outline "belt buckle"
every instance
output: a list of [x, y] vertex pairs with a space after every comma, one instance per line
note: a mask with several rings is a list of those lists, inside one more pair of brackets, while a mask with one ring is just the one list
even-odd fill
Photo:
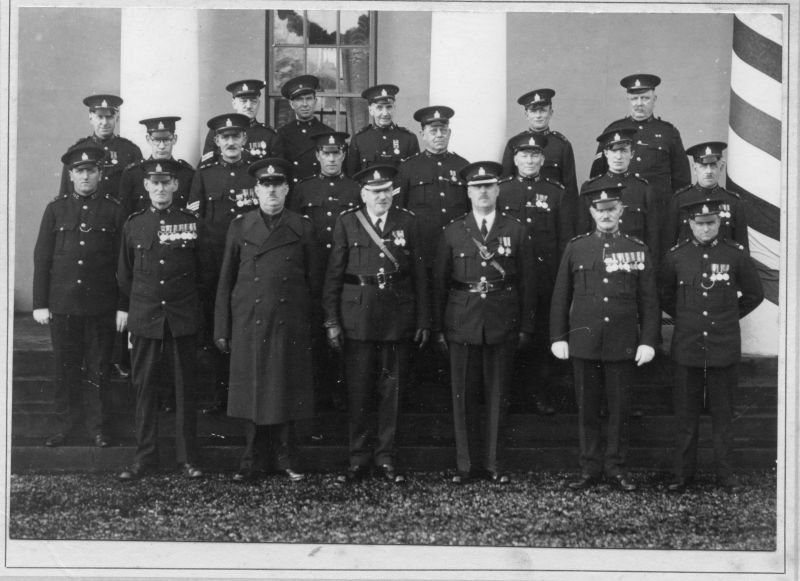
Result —
[[490, 285], [489, 281], [480, 281], [477, 283], [477, 287], [478, 291], [482, 294], [486, 294], [489, 290]]
[[386, 273], [380, 272], [376, 274], [376, 278], [378, 285], [379, 289], [384, 289], [386, 285], [387, 282]]

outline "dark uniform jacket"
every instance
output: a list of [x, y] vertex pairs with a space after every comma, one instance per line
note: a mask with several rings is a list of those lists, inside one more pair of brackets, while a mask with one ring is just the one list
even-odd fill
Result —
[[203, 262], [204, 233], [197, 217], [191, 211], [173, 206], [160, 210], [152, 206], [129, 217], [124, 227], [122, 244], [117, 272], [120, 290], [129, 303], [128, 328], [132, 334], [149, 339], [163, 339], [165, 322], [174, 338], [198, 333], [201, 324], [200, 287], [208, 283], [208, 271]]
[[677, 191], [668, 204], [665, 220], [663, 244], [665, 248], [669, 248], [679, 242], [693, 238], [687, 213], [679, 208], [688, 203], [709, 200], [715, 200], [715, 206], [720, 201], [720, 214], [721, 222], [719, 236], [736, 242], [749, 250], [748, 224], [744, 204], [738, 194], [727, 190], [719, 186], [709, 189], [694, 184]]
[[[284, 157], [283, 145], [276, 131], [272, 128], [264, 124], [259, 122], [255, 119], [251, 119], [250, 124], [246, 130], [247, 140], [244, 149], [253, 161], [267, 157]], [[209, 130], [205, 139], [202, 153], [201, 164], [218, 159], [218, 150], [214, 141], [215, 131]]]
[[46, 308], [56, 314], [90, 316], [104, 314], [121, 308], [115, 275], [124, 218], [120, 205], [115, 198], [98, 192], [85, 198], [74, 193], [60, 196], [48, 204], [44, 212], [34, 252], [33, 309]]
[[[405, 209], [391, 207], [386, 215], [381, 237], [385, 246], [398, 263], [399, 267], [381, 250], [361, 224], [356, 214], [361, 212], [369, 223], [369, 217], [363, 208], [345, 211], [336, 221], [333, 246], [328, 264], [323, 293], [323, 305], [326, 323], [336, 323], [342, 327], [346, 338], [364, 341], [398, 341], [412, 339], [416, 329], [430, 328], [430, 309], [428, 284], [421, 253], [422, 242], [415, 216]], [[390, 277], [383, 289], [377, 284], [360, 284], [354, 277], [361, 275], [375, 277], [380, 272]]]
[[670, 355], [678, 364], [693, 367], [724, 367], [737, 363], [741, 355], [740, 319], [755, 309], [764, 299], [762, 285], [755, 267], [743, 245], [718, 237], [708, 244], [702, 244], [695, 240], [681, 242], [667, 253], [660, 274], [660, 289], [663, 309], [675, 318], [675, 327]]
[[316, 142], [310, 137], [316, 133], [333, 129], [320, 121], [314, 116], [308, 121], [301, 121], [294, 119], [276, 130], [284, 149], [284, 158], [292, 163], [292, 179], [295, 184], [306, 178], [320, 173], [320, 166], [316, 156]]
[[251, 420], [260, 425], [276, 424], [313, 415], [313, 365], [311, 353], [312, 296], [318, 296], [321, 284], [313, 225], [309, 220], [289, 210], [284, 210], [272, 228], [268, 229], [261, 211], [250, 212], [234, 220], [228, 232], [224, 256], [217, 289], [214, 328], [214, 338], [231, 338], [231, 352], [228, 415]]
[[[633, 156], [628, 171], [635, 176], [646, 179], [652, 188], [663, 217], [664, 208], [675, 190], [691, 184], [691, 170], [678, 129], [668, 122], [652, 116], [648, 119], [638, 122], [629, 117], [614, 121], [603, 132], [620, 129], [632, 129], [636, 131]], [[607, 171], [607, 163], [602, 151], [602, 145], [600, 145], [589, 175], [593, 177]]]
[[501, 181], [497, 207], [504, 213], [512, 216], [522, 222], [533, 242], [538, 271], [543, 276], [537, 282], [541, 292], [546, 287], [549, 295], [554, 282], [560, 260], [567, 243], [574, 235], [574, 217], [566, 200], [568, 196], [562, 184], [540, 176], [524, 178], [518, 176]]
[[245, 154], [238, 162], [228, 163], [221, 159], [204, 164], [196, 171], [192, 182], [187, 209], [197, 213], [207, 232], [209, 246], [215, 259], [215, 271], [220, 268], [228, 228], [232, 220], [242, 214], [259, 208], [254, 189], [256, 181], [247, 171], [250, 160]]
[[569, 356], [583, 359], [609, 361], [634, 360], [639, 345], [657, 346], [660, 332], [660, 318], [655, 273], [650, 253], [643, 242], [619, 232], [608, 234], [596, 232], [579, 235], [568, 244], [561, 262], [552, 297], [550, 320], [551, 342], [569, 341]]
[[289, 208], [302, 214], [311, 219], [317, 239], [321, 266], [324, 270], [333, 244], [333, 230], [337, 217], [344, 211], [352, 208], [361, 205], [360, 186], [350, 178], [342, 174], [332, 177], [319, 174], [305, 179], [296, 186], [290, 194]]
[[[536, 304], [536, 278], [532, 266], [534, 259], [532, 242], [523, 225], [513, 217], [497, 212], [492, 227], [484, 242], [474, 216], [471, 212], [448, 225], [439, 241], [434, 269], [434, 332], [444, 332], [448, 341], [477, 345], [502, 343], [511, 339], [519, 332], [533, 333]], [[498, 286], [496, 291], [475, 292], [462, 288], [463, 283], [480, 283], [481, 281]], [[485, 246], [487, 253], [482, 252], [475, 243], [476, 240]], [[493, 260], [503, 270], [504, 275], [492, 264]]]
[[660, 257], [661, 225], [659, 210], [652, 189], [646, 180], [632, 175], [629, 171], [622, 174], [617, 174], [609, 172], [591, 179], [584, 183], [581, 189], [581, 199], [579, 203], [576, 232], [581, 233], [591, 232], [596, 227], [590, 212], [590, 203], [588, 197], [583, 193], [597, 188], [623, 186], [622, 195], [622, 200], [624, 211], [619, 223], [620, 232], [637, 238], [646, 243], [651, 254], [655, 258]]
[[[144, 186], [144, 170], [141, 162], [135, 162], [127, 167], [122, 174], [118, 198], [121, 202], [125, 216], [147, 209], [151, 206], [149, 195]], [[176, 161], [180, 166], [177, 177], [179, 183], [178, 190], [174, 193], [173, 202], [173, 207], [185, 207], [188, 202], [191, 185], [195, 171], [189, 163], [181, 159]]]
[[[548, 129], [538, 134], [547, 136], [548, 141], [544, 149], [545, 161], [540, 173], [542, 177], [559, 182], [563, 185], [573, 201], [577, 199], [578, 193], [578, 186], [576, 174], [574, 152], [571, 144], [562, 133]], [[516, 168], [513, 161], [514, 155], [511, 143], [522, 135], [537, 133], [529, 129], [514, 136], [507, 143], [502, 157], [503, 175], [512, 176], [516, 175]]]
[[[77, 141], [71, 148], [80, 145], [91, 145], [102, 147], [106, 152], [103, 168], [103, 175], [99, 188], [100, 194], [108, 194], [116, 198], [119, 194], [121, 176], [124, 169], [133, 163], [143, 159], [141, 151], [137, 145], [125, 138], [115, 135], [103, 141], [94, 134]], [[61, 195], [72, 193], [73, 189], [69, 176], [69, 171], [65, 165], [62, 170], [61, 185], [59, 191]]]
[[440, 154], [434, 154], [426, 150], [402, 162], [395, 182], [399, 189], [399, 193], [395, 198], [398, 205], [414, 212], [417, 217], [423, 244], [423, 254], [426, 267], [431, 266], [437, 242], [444, 227], [454, 219], [463, 215], [471, 209], [465, 183], [461, 181], [458, 175], [459, 170], [468, 164], [467, 160], [456, 154], [448, 151]]
[[380, 127], [370, 124], [363, 128], [351, 139], [348, 151], [346, 165], [346, 173], [351, 176], [364, 168], [377, 164], [389, 164], [397, 166], [404, 160], [420, 152], [417, 138], [409, 129], [392, 124], [387, 127]]

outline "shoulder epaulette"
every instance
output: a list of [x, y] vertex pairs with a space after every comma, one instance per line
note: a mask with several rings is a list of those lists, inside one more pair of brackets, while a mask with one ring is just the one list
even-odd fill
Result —
[[179, 159], [177, 160], [178, 164], [179, 164], [185, 168], [189, 169], [194, 170], [193, 166], [186, 161], [182, 159]]
[[108, 193], [104, 195], [104, 199], [111, 201], [117, 205], [121, 205], [121, 201], [115, 197]]
[[622, 235], [627, 239], [631, 241], [640, 245], [644, 246], [647, 244], [640, 239], [634, 236], [627, 234], [623, 233]]
[[563, 190], [567, 189], [565, 187], [559, 180], [546, 177], [542, 180], [553, 185], [559, 188]]
[[591, 177], [585, 182], [584, 181], [584, 185], [595, 181], [602, 177], [606, 173], [602, 173]]
[[124, 167], [123, 171], [127, 171], [134, 168], [139, 167], [142, 162], [142, 160], [138, 160], [140, 161], [135, 161], [128, 164]]
[[298, 215], [303, 219], [308, 220], [310, 223], [311, 219], [308, 215], [300, 213]]
[[727, 189], [720, 186], [718, 186], [719, 189], [728, 194], [734, 197], [741, 199], [741, 197], [739, 193], [733, 191], [727, 190]]
[[723, 242], [727, 244], [729, 246], [735, 248], [741, 252], [745, 252], [746, 251], [745, 247], [741, 244], [733, 240], [726, 238], [722, 238]]
[[408, 214], [412, 216], [416, 216], [416, 214], [411, 210], [403, 207], [399, 207], [398, 205], [397, 209]]
[[354, 207], [348, 208], [339, 213], [340, 216], [345, 214], [352, 213], [360, 209], [361, 207], [360, 205]]
[[307, 176], [302, 179], [294, 185], [299, 185], [310, 180], [319, 178], [321, 174], [315, 174], [313, 175]]
[[498, 185], [506, 183], [514, 180], [514, 176], [507, 176], [498, 180]]
[[206, 161], [201, 161], [201, 163], [198, 168], [198, 170], [200, 170], [219, 165], [219, 163], [218, 159], [214, 158]]
[[689, 238], [685, 238], [684, 240], [680, 241], [669, 249], [669, 253], [675, 251], [681, 247], [685, 245], [690, 241]]
[[372, 126], [369, 124], [360, 129], [360, 130], [356, 132], [356, 135], [359, 135], [369, 130]]
[[674, 195], [677, 195], [682, 193], [692, 188], [694, 184], [690, 184], [680, 188], [676, 191], [675, 191]]
[[642, 182], [647, 185], [649, 185], [649, 181], [647, 179], [640, 176], [634, 175], [636, 174], [631, 174], [630, 177], [638, 180]]
[[131, 220], [135, 217], [141, 215], [147, 211], [147, 208], [142, 208], [140, 209], [135, 211], [126, 218], [126, 222], [132, 221]]
[[243, 214], [239, 214], [234, 217], [232, 221], [232, 223], [242, 219], [249, 213], [245, 213]]
[[449, 226], [465, 219], [468, 214], [469, 213], [466, 213], [453, 219], [445, 225], [445, 227]]
[[50, 200], [49, 204], [68, 198], [68, 194], [58, 194], [51, 200]]
[[566, 143], [569, 144], [569, 140], [564, 135], [559, 132], [554, 130], [550, 130], [550, 133], [558, 138], [562, 140]]
[[522, 221], [518, 218], [512, 215], [508, 214], [504, 212], [500, 212], [501, 215], [518, 223], [521, 225], [523, 225]]
[[177, 210], [185, 214], [187, 214], [195, 218], [197, 218], [197, 214], [187, 208], [183, 207], [181, 207], [177, 208]]
[[573, 237], [570, 241], [571, 242], [576, 241], [580, 239], [584, 238], [591, 235], [591, 232], [587, 232], [585, 233], [579, 234]]
[[416, 158], [422, 154], [422, 151], [420, 151], [404, 159], [403, 162], [412, 160]]

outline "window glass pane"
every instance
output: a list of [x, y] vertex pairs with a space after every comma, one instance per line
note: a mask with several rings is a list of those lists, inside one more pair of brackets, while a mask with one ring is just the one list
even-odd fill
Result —
[[369, 50], [366, 48], [352, 48], [348, 49], [341, 49], [342, 53], [342, 71], [340, 92], [345, 93], [360, 93], [369, 86]]
[[292, 78], [305, 72], [303, 53], [304, 53], [304, 48], [298, 48], [274, 47], [273, 51], [274, 59], [272, 85], [272, 90], [278, 91], [283, 83]]
[[278, 10], [273, 12], [274, 16], [273, 21], [273, 42], [276, 44], [303, 44], [303, 19], [302, 14], [292, 10]]
[[336, 31], [337, 11], [308, 11], [307, 16], [309, 24], [309, 45], [336, 45]]
[[320, 80], [321, 87], [326, 91], [337, 91], [338, 70], [337, 63], [337, 52], [335, 48], [309, 48], [307, 51], [307, 73], [317, 76]]
[[368, 45], [369, 41], [370, 27], [369, 13], [366, 11], [362, 12], [356, 11], [340, 11], [340, 24], [341, 44], [346, 45]]

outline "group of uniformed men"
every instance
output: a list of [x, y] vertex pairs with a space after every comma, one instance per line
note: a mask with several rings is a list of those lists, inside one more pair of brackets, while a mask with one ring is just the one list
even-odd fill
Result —
[[[661, 308], [674, 317], [675, 411], [679, 420], [672, 491], [683, 492], [694, 476], [699, 417], [706, 396], [710, 401], [717, 475], [722, 486], [739, 489], [731, 460], [731, 415], [740, 349], [739, 320], [763, 300], [761, 285], [747, 250], [747, 225], [742, 200], [719, 185], [724, 142], [701, 143], [685, 151], [677, 128], [653, 115], [659, 77], [642, 73], [623, 78], [630, 114], [601, 131], [592, 177], [578, 189], [572, 145], [550, 126], [555, 90], [537, 89], [519, 97], [530, 127], [509, 140], [502, 161], [469, 162], [448, 149], [452, 108], [428, 105], [413, 114], [421, 127], [422, 152], [414, 135], [392, 121], [398, 86], [383, 83], [363, 91], [373, 122], [350, 139], [316, 118], [318, 79], [308, 74], [293, 78], [280, 88], [296, 117], [276, 131], [256, 121], [264, 82], [247, 79], [229, 84], [234, 112], [212, 117], [199, 169], [172, 157], [178, 116], [143, 119], [151, 155], [144, 160], [138, 147], [114, 133], [122, 98], [98, 94], [85, 99], [94, 133], [65, 152], [61, 194], [46, 207], [34, 253], [34, 319], [50, 326], [57, 371], [56, 409], [59, 426], [45, 445], [61, 446], [76, 426], [83, 399], [88, 427], [98, 447], [110, 446], [109, 372], [115, 332], [130, 332], [132, 381], [136, 396], [136, 457], [118, 479], [137, 480], [157, 468], [158, 397], [163, 383], [173, 385], [178, 463], [187, 478], [202, 478], [195, 437], [198, 334], [202, 331], [217, 347], [214, 365], [218, 409], [245, 422], [246, 447], [234, 481], [252, 481], [267, 462], [294, 482], [304, 478], [292, 463], [293, 422], [313, 416], [315, 399], [331, 396], [342, 369], [347, 391], [350, 465], [336, 480], [344, 485], [374, 473], [392, 483], [404, 482], [395, 445], [400, 394], [408, 386], [412, 359], [420, 364], [433, 343], [449, 361], [457, 466], [454, 485], [482, 478], [507, 484], [500, 443], [506, 402], [512, 383], [532, 397], [539, 413], [554, 413], [545, 391], [555, 359], [572, 359], [579, 424], [581, 476], [568, 487], [580, 491], [606, 478], [621, 491], [636, 489], [625, 469], [631, 394], [636, 368], [652, 360], [660, 340]], [[605, 453], [601, 441], [602, 395], [609, 405]], [[377, 401], [377, 427], [368, 420], [372, 399]], [[692, 160], [697, 182], [692, 186], [687, 152]]]

